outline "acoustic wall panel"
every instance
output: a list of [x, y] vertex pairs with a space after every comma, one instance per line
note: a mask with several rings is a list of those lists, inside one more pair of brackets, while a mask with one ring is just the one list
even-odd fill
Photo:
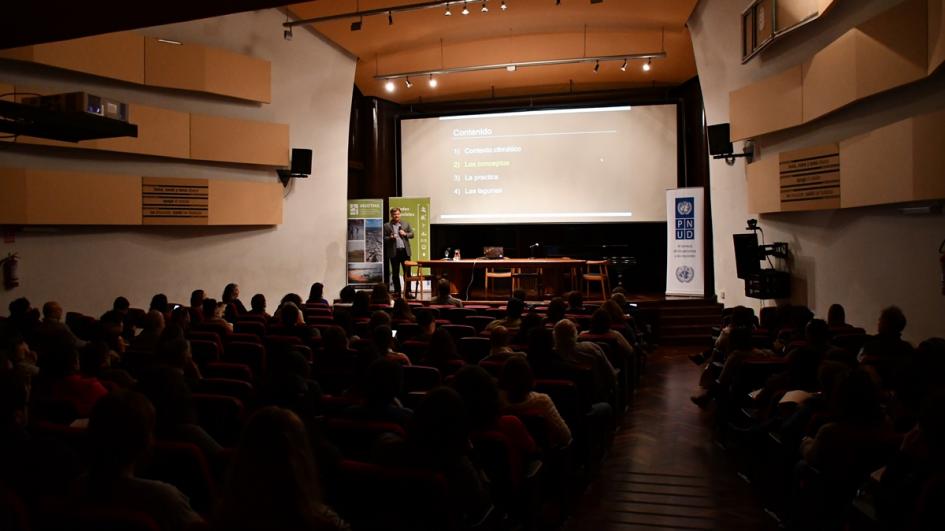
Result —
[[928, 75], [939, 69], [945, 61], [945, 0], [928, 0]]
[[283, 211], [283, 186], [278, 182], [266, 182], [223, 180], [210, 180], [210, 204], [209, 225], [277, 225], [282, 223]]
[[731, 140], [741, 140], [784, 129], [801, 124], [803, 119], [802, 96], [802, 69], [799, 65], [730, 93]]
[[206, 115], [191, 114], [191, 159], [252, 164], [280, 167], [287, 167], [289, 163], [289, 126], [285, 124], [262, 122]]
[[0, 51], [0, 57], [33, 62], [55, 67], [139, 84], [144, 83], [144, 36], [133, 32], [119, 32], [63, 41], [35, 45]]
[[780, 196], [779, 161], [778, 156], [768, 156], [746, 165], [748, 208], [749, 213], [764, 213], [779, 212], [781, 207]]
[[0, 170], [0, 216], [0, 221], [5, 224], [56, 225], [131, 225], [140, 223], [140, 177], [105, 173], [49, 171], [45, 170], [4, 168]]

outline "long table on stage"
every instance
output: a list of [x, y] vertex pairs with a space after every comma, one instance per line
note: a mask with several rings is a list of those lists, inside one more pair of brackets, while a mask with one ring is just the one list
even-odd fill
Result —
[[[491, 259], [453, 259], [422, 260], [416, 261], [420, 267], [430, 268], [434, 279], [434, 293], [436, 279], [443, 277], [450, 281], [452, 294], [465, 295], [475, 272], [488, 268], [505, 269], [518, 269], [531, 272], [541, 269], [543, 291], [551, 290], [550, 295], [558, 295], [578, 287], [575, 283], [580, 274], [580, 270], [585, 266], [586, 260], [563, 258], [513, 258]], [[565, 283], [565, 272], [570, 281]], [[542, 298], [549, 293], [540, 293]]]

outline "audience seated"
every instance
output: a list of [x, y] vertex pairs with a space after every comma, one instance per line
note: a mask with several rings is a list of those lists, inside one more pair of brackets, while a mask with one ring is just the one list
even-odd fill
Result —
[[[595, 311], [592, 315], [589, 329], [587, 334], [594, 337], [595, 342], [599, 338], [603, 338], [603, 340], [613, 342], [611, 343], [617, 347], [611, 351], [618, 359], [627, 360], [633, 360], [635, 355], [634, 349], [624, 335], [617, 331], [611, 328], [612, 322], [611, 314], [603, 306]], [[583, 339], [584, 334], [580, 334], [579, 339]]]
[[547, 394], [535, 392], [533, 388], [534, 378], [527, 360], [523, 357], [517, 357], [508, 360], [504, 366], [499, 380], [500, 396], [503, 413], [512, 415], [523, 414], [538, 414], [545, 424], [551, 449], [568, 446], [571, 442], [571, 431], [566, 423], [560, 415], [554, 403]]
[[4, 334], [0, 334], [0, 370], [7, 370], [12, 369], [21, 372], [29, 377], [33, 377], [40, 373], [37, 364], [37, 356], [36, 352], [32, 351], [24, 338], [18, 334], [14, 333], [9, 335]]
[[451, 372], [449, 368], [450, 363], [461, 359], [453, 336], [445, 329], [441, 328], [435, 330], [430, 338], [429, 345], [424, 356], [422, 361], [424, 365], [434, 367], [441, 371], [441, 373], [447, 373]]
[[576, 325], [568, 319], [563, 319], [554, 325], [554, 349], [559, 359], [566, 364], [574, 366], [588, 366], [591, 370], [593, 381], [593, 401], [597, 403], [604, 403], [609, 400], [617, 385], [617, 372], [599, 346], [590, 342], [577, 342], [578, 333]]
[[80, 418], [87, 418], [96, 401], [108, 394], [108, 390], [95, 378], [88, 378], [79, 373], [79, 359], [77, 347], [67, 336], [61, 335], [47, 345], [47, 350], [39, 355], [40, 373], [33, 390], [35, 395], [44, 399], [69, 403], [74, 407]]
[[248, 420], [237, 450], [225, 485], [221, 502], [213, 517], [212, 528], [221, 531], [266, 531], [275, 529], [286, 530], [333, 531], [348, 530], [349, 526], [323, 501], [317, 466], [311, 448], [304, 424], [297, 415], [288, 410], [275, 407], [266, 407], [258, 411]]
[[868, 339], [864, 344], [857, 358], [863, 368], [873, 375], [882, 387], [888, 389], [893, 388], [895, 374], [901, 365], [907, 362], [913, 353], [913, 348], [909, 343], [901, 339], [901, 335], [906, 326], [906, 318], [901, 310], [895, 306], [890, 306], [882, 310], [877, 323], [877, 334]]
[[372, 289], [370, 299], [370, 304], [374, 305], [391, 306], [392, 302], [391, 296], [386, 285], [382, 283], [378, 283]]
[[411, 307], [405, 299], [399, 298], [394, 303], [391, 318], [393, 321], [402, 322], [415, 322], [416, 318], [413, 313]]
[[351, 314], [355, 319], [362, 318], [370, 318], [372, 311], [370, 307], [372, 303], [371, 300], [371, 294], [363, 290], [355, 292], [351, 307]]
[[39, 325], [40, 321], [40, 314], [38, 310], [33, 308], [28, 299], [23, 297], [12, 300], [8, 306], [9, 310], [9, 314], [8, 318], [0, 322], [0, 330], [4, 330], [4, 334], [9, 335], [19, 335], [27, 339], [31, 339], [35, 330]]
[[452, 306], [462, 308], [464, 303], [461, 300], [456, 298], [451, 295], [451, 287], [449, 281], [442, 278], [438, 280], [436, 287], [436, 296], [432, 298], [430, 304], [435, 305]]
[[156, 349], [158, 341], [165, 327], [164, 315], [156, 310], [152, 310], [147, 313], [143, 323], [143, 330], [134, 339], [131, 344], [131, 348], [138, 351], [147, 352], [152, 352]]
[[122, 369], [112, 367], [112, 363], [117, 360], [112, 357], [113, 352], [109, 349], [108, 344], [100, 340], [88, 342], [80, 351], [80, 372], [83, 377], [96, 379], [109, 389], [130, 389], [135, 386], [135, 381], [128, 372]]
[[230, 332], [233, 332], [233, 324], [223, 318], [226, 307], [225, 303], [220, 302], [219, 304], [215, 299], [207, 298], [203, 300], [203, 317], [201, 322], [204, 324], [213, 324], [220, 325]]
[[509, 344], [509, 330], [504, 326], [500, 325], [492, 328], [490, 340], [491, 345], [489, 354], [480, 361], [480, 363], [487, 362], [485, 363], [498, 362], [503, 363], [513, 357], [523, 357], [527, 354], [523, 352], [513, 351]]
[[88, 436], [91, 451], [89, 472], [77, 480], [73, 487], [71, 501], [85, 507], [100, 506], [120, 508], [144, 513], [153, 519], [162, 531], [178, 531], [201, 520], [199, 516], [192, 510], [186, 497], [174, 487], [165, 483], [134, 477], [135, 466], [147, 453], [151, 445], [155, 418], [155, 410], [145, 397], [137, 393], [125, 391], [116, 391], [98, 402], [89, 421]]
[[251, 315], [259, 315], [268, 319], [272, 316], [266, 312], [267, 303], [265, 295], [256, 293], [251, 299], [251, 309], [247, 313]]
[[521, 319], [525, 305], [523, 301], [513, 297], [508, 300], [506, 307], [506, 314], [505, 318], [495, 320], [486, 326], [486, 330], [491, 330], [498, 326], [503, 326], [509, 329], [519, 329], [521, 325]]
[[393, 339], [391, 327], [387, 325], [379, 325], [371, 332], [372, 345], [377, 356], [403, 365], [411, 365], [410, 359], [404, 354], [393, 350]]
[[591, 310], [585, 307], [582, 291], [576, 290], [570, 292], [566, 295], [567, 305], [566, 312], [567, 314], [580, 315], [589, 314]]
[[203, 321], [203, 302], [206, 298], [204, 289], [197, 289], [192, 291], [190, 298], [190, 305], [188, 309], [190, 314], [192, 323], [198, 323]]
[[843, 306], [835, 303], [829, 307], [826, 321], [829, 328], [834, 331], [841, 330], [848, 328], [852, 328], [852, 326], [846, 322], [845, 315], [845, 310]]
[[239, 316], [248, 312], [245, 306], [239, 299], [240, 292], [238, 284], [231, 283], [226, 285], [221, 297], [221, 302], [226, 305], [224, 317], [229, 323], [234, 323], [238, 320]]
[[389, 359], [381, 358], [372, 362], [367, 371], [366, 394], [364, 403], [349, 407], [345, 412], [346, 416], [360, 419], [395, 423], [405, 427], [412, 417], [413, 413], [410, 409], [403, 407], [398, 398], [402, 391], [403, 383], [403, 371], [402, 364]]
[[321, 304], [328, 305], [328, 301], [324, 299], [323, 292], [324, 288], [323, 284], [319, 282], [316, 282], [311, 285], [309, 296], [307, 300], [306, 299], [306, 304]]
[[418, 334], [413, 337], [412, 340], [427, 342], [431, 340], [433, 334], [436, 329], [436, 323], [433, 313], [427, 309], [419, 308], [414, 313], [419, 330]]
[[149, 305], [148, 311], [155, 310], [167, 316], [169, 315], [170, 309], [168, 298], [164, 293], [158, 293], [153, 296]]
[[43, 304], [43, 317], [42, 321], [35, 329], [32, 338], [32, 344], [37, 351], [42, 354], [53, 345], [64, 341], [71, 344], [76, 348], [81, 348], [86, 342], [77, 337], [69, 327], [69, 326], [62, 321], [64, 313], [62, 308], [56, 301], [51, 301]]
[[335, 304], [350, 305], [354, 302], [356, 291], [353, 286], [347, 285], [340, 290], [339, 295], [339, 301]]
[[279, 310], [279, 318], [282, 325], [278, 332], [279, 335], [284, 335], [298, 337], [306, 346], [310, 343], [313, 337], [318, 337], [319, 333], [317, 329], [311, 328], [305, 325], [303, 314], [299, 307], [290, 301], [282, 305]]

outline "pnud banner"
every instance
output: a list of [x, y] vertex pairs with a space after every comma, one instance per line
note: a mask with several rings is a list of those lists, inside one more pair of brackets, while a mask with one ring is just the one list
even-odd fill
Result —
[[354, 199], [348, 201], [347, 238], [347, 283], [356, 287], [366, 288], [384, 282], [383, 218], [384, 208], [382, 199]]
[[667, 252], [666, 295], [677, 295], [704, 296], [705, 279], [703, 254], [704, 246], [704, 211], [703, 188], [666, 189]]
[[[410, 224], [414, 232], [414, 238], [409, 240], [411, 260], [429, 260], [431, 248], [430, 207], [430, 197], [391, 197], [388, 201], [390, 208], [400, 208], [402, 220]], [[423, 268], [423, 275], [429, 275], [429, 268]]]

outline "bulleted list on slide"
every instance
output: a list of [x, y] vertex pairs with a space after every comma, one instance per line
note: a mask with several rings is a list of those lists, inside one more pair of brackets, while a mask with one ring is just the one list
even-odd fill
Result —
[[[507, 155], [523, 153], [523, 146], [519, 144], [504, 143], [498, 144], [482, 145], [482, 139], [492, 140], [494, 133], [493, 128], [486, 127], [482, 128], [455, 128], [451, 131], [453, 139], [457, 141], [451, 149], [451, 170], [450, 193], [456, 196], [492, 196], [504, 193], [504, 179], [507, 175], [506, 170], [512, 167], [514, 161]], [[477, 141], [464, 144], [462, 141], [467, 139]]]

